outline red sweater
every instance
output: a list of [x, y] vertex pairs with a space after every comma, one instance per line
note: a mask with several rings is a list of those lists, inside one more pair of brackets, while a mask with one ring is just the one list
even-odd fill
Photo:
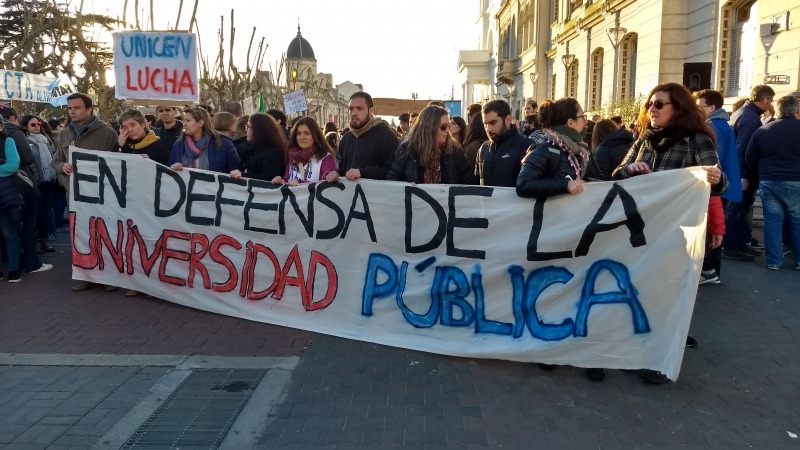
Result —
[[717, 196], [711, 196], [709, 201], [708, 210], [707, 230], [707, 234], [712, 235], [725, 235], [725, 228], [724, 211], [722, 205], [721, 198]]

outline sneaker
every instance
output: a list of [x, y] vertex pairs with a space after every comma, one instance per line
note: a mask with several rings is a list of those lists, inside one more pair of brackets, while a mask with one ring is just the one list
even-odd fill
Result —
[[687, 336], [685, 347], [688, 348], [694, 348], [698, 346], [698, 341], [694, 338], [690, 336]]
[[586, 371], [587, 377], [591, 380], [596, 381], [600, 381], [604, 380], [605, 376], [605, 372], [603, 368], [587, 368]]
[[53, 265], [52, 264], [42, 263], [42, 265], [38, 268], [34, 270], [29, 271], [29, 273], [35, 273], [48, 271], [53, 269]]
[[771, 265], [771, 264], [766, 266], [768, 270], [775, 270], [775, 271], [779, 270], [780, 266], [778, 265]]
[[651, 384], [667, 384], [670, 380], [662, 373], [657, 371], [645, 369], [641, 371], [641, 377], [646, 383]]
[[17, 270], [18, 271], [10, 271], [8, 277], [8, 282], [11, 283], [16, 283], [21, 281], [21, 271]]
[[711, 270], [701, 272], [701, 277], [698, 285], [709, 284], [720, 284], [719, 278], [715, 270], [711, 268]]
[[72, 286], [72, 291], [77, 292], [85, 291], [91, 289], [92, 289], [97, 287], [101, 285], [94, 283], [85, 281], [83, 282], [79, 282], [79, 283]]
[[743, 261], [753, 261], [756, 259], [753, 255], [745, 253], [743, 251], [736, 249], [725, 249], [722, 253], [722, 257], [723, 259]]
[[758, 240], [756, 238], [752, 238], [746, 242], [746, 246], [753, 249], [760, 250], [764, 251], [764, 246], [760, 244]]
[[762, 249], [758, 249], [753, 247], [746, 246], [741, 249], [742, 254], [743, 253], [749, 255], [755, 256], [759, 256], [763, 255], [764, 251]]

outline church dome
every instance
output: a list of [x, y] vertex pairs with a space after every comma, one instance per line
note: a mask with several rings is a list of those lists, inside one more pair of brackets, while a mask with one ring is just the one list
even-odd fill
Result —
[[306, 39], [301, 36], [300, 27], [298, 24], [298, 32], [296, 37], [290, 43], [286, 53], [286, 59], [295, 58], [315, 59], [314, 53], [312, 47]]

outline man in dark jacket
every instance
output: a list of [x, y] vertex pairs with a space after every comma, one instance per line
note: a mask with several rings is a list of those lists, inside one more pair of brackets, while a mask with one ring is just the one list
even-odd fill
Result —
[[363, 178], [379, 180], [385, 180], [392, 163], [399, 144], [398, 139], [387, 123], [373, 115], [373, 99], [367, 92], [356, 92], [349, 99], [350, 131], [343, 136], [339, 144], [339, 161], [337, 171], [329, 173], [326, 177], [327, 182], [336, 182], [343, 174], [350, 182]]
[[[40, 193], [38, 189], [41, 177], [39, 168], [35, 161], [35, 157], [23, 129], [19, 125], [19, 116], [15, 109], [1, 104], [0, 113], [3, 119], [6, 135], [15, 142], [20, 159], [20, 169], [24, 170], [33, 183], [33, 189], [24, 199], [21, 210], [22, 222], [20, 237], [22, 252], [22, 269], [28, 273], [48, 271], [54, 267], [50, 264], [45, 264], [41, 262], [37, 254], [36, 247], [37, 242], [36, 235]], [[44, 235], [43, 239], [48, 238]]]
[[760, 256], [763, 248], [753, 241], [751, 224], [752, 208], [758, 186], [757, 174], [748, 168], [745, 159], [745, 153], [750, 140], [754, 132], [762, 126], [761, 115], [772, 102], [775, 94], [773, 89], [766, 85], [758, 85], [753, 88], [749, 99], [742, 108], [735, 111], [731, 116], [730, 124], [733, 129], [735, 137], [735, 144], [740, 166], [741, 186], [743, 190], [742, 200], [734, 214], [726, 214], [726, 216], [735, 216], [739, 226], [734, 225], [734, 230], [738, 231], [737, 236], [730, 238], [723, 251], [723, 258], [739, 260], [753, 260], [755, 256]]
[[767, 269], [778, 270], [784, 260], [782, 237], [782, 230], [785, 216], [789, 218], [793, 246], [794, 268], [800, 270], [800, 154], [798, 147], [800, 136], [800, 100], [792, 96], [785, 96], [778, 100], [778, 119], [756, 130], [753, 134], [746, 150], [746, 161], [748, 168], [757, 174], [759, 181], [759, 190], [764, 212], [764, 233]]
[[173, 106], [159, 106], [157, 110], [161, 124], [161, 126], [155, 128], [154, 132], [166, 145], [170, 152], [175, 142], [179, 137], [183, 131], [182, 121], [176, 119], [177, 113], [177, 108]]
[[479, 149], [476, 162], [476, 174], [482, 185], [492, 186], [515, 187], [521, 167], [521, 162], [532, 141], [520, 134], [512, 123], [511, 111], [508, 103], [502, 100], [494, 100], [484, 104], [482, 112], [483, 122], [489, 139]]

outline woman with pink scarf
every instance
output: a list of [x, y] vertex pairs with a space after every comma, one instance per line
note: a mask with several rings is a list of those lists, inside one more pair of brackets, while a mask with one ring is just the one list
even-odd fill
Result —
[[239, 168], [240, 159], [238, 153], [230, 140], [224, 138], [213, 129], [211, 117], [207, 111], [198, 107], [184, 109], [183, 124], [183, 134], [174, 144], [167, 163], [174, 171], [179, 171], [184, 168], [191, 168], [218, 172], [227, 174], [234, 170]]

